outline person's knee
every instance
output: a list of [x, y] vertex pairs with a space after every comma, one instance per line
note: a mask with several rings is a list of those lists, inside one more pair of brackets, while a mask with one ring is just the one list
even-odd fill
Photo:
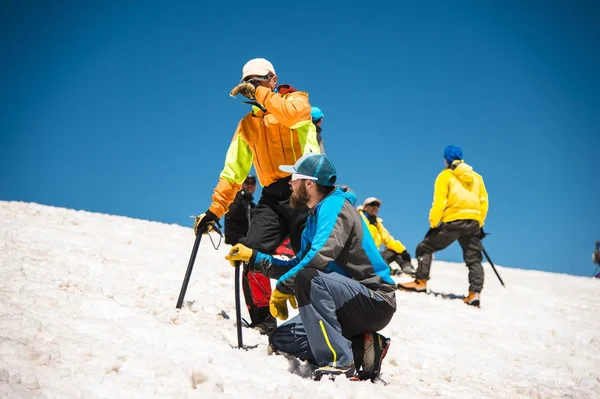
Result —
[[296, 298], [298, 302], [298, 306], [302, 307], [310, 302], [310, 293], [313, 280], [319, 275], [317, 269], [311, 268], [306, 268], [301, 270], [295, 275], [294, 284], [294, 289]]
[[434, 252], [432, 250], [425, 242], [421, 242], [417, 247], [415, 251], [415, 254], [417, 258], [422, 256], [426, 254], [430, 254]]

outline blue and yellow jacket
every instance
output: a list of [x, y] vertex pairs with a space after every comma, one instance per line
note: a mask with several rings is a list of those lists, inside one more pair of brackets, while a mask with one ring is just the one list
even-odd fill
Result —
[[381, 256], [364, 221], [354, 206], [356, 199], [355, 193], [337, 187], [333, 192], [311, 209], [302, 238], [301, 249], [297, 256], [290, 260], [283, 260], [258, 252], [251, 267], [271, 278], [277, 278], [277, 289], [284, 293], [293, 293], [295, 275], [304, 268], [314, 268], [326, 273], [338, 273], [357, 281], [376, 293], [395, 309], [396, 307], [394, 282], [390, 276], [390, 269]]

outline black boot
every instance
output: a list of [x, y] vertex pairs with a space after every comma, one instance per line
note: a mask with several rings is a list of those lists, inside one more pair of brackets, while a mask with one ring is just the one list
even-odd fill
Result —
[[259, 331], [262, 335], [270, 335], [274, 331], [277, 326], [277, 322], [275, 318], [270, 314], [269, 307], [268, 306], [264, 307], [252, 307], [249, 311], [252, 322], [249, 327]]

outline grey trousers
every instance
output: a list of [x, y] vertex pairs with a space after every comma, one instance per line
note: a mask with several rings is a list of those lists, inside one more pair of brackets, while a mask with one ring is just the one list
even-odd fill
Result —
[[379, 331], [387, 325], [396, 310], [375, 293], [363, 285], [338, 273], [324, 273], [315, 269], [309, 268], [300, 271], [295, 278], [295, 293], [299, 307], [299, 315], [287, 321], [277, 328], [269, 339], [275, 350], [287, 353], [320, 366], [346, 367], [353, 363], [356, 351], [361, 352], [364, 333]]

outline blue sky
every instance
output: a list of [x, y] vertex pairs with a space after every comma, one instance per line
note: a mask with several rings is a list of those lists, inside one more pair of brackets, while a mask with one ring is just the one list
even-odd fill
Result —
[[[279, 6], [241, 2], [181, 2], [58, 1], [3, 2], [0, 6], [0, 197], [192, 226], [190, 215], [206, 211], [235, 127], [249, 108], [227, 93], [240, 79], [242, 65], [251, 58], [266, 57], [274, 63], [280, 81], [308, 91], [312, 103], [324, 111], [323, 135], [328, 153], [338, 169], [339, 182], [352, 187], [360, 200], [373, 195], [383, 200], [381, 215], [388, 230], [412, 252], [427, 230], [434, 180], [443, 167], [442, 152], [448, 143], [462, 146], [466, 159], [484, 178], [491, 198], [485, 245], [496, 264], [582, 275], [592, 274], [591, 254], [600, 235], [599, 154], [600, 35], [596, 17], [600, 7], [593, 2], [473, 1], [370, 2], [333, 8], [316, 2], [282, 2]], [[437, 259], [461, 261], [458, 244], [436, 255]]]

